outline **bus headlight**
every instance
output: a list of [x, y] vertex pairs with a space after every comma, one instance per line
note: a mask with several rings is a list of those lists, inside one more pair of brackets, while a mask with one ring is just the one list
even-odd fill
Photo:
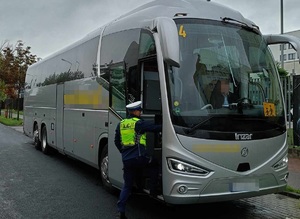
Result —
[[285, 155], [282, 159], [273, 165], [273, 168], [276, 170], [287, 167], [288, 163], [288, 155]]
[[173, 158], [167, 158], [168, 166], [170, 170], [177, 173], [193, 175], [205, 176], [209, 174], [210, 173], [209, 171], [205, 169], [192, 164], [187, 163]]

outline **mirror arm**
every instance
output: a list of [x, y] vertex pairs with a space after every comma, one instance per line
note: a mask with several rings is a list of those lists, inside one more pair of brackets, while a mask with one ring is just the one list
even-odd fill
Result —
[[300, 64], [300, 58], [299, 60], [300, 54], [300, 39], [294, 36], [288, 35], [282, 35], [271, 34], [267, 35], [263, 35], [263, 36], [266, 41], [267, 45], [276, 44], [287, 43], [291, 44], [295, 51], [296, 49], [298, 57]]

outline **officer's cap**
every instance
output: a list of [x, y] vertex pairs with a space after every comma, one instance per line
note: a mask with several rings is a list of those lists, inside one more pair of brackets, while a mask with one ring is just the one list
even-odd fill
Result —
[[137, 101], [135, 102], [134, 102], [130, 104], [129, 104], [125, 107], [130, 111], [138, 110], [142, 110], [141, 104], [143, 103], [141, 101]]

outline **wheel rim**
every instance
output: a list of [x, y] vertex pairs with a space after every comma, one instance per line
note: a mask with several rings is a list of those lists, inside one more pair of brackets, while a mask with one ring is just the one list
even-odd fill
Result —
[[45, 132], [43, 132], [42, 135], [43, 136], [42, 139], [42, 146], [43, 150], [45, 150], [47, 146], [47, 136]]
[[33, 138], [35, 146], [36, 145], [38, 145], [38, 141], [39, 139], [38, 140], [39, 133], [37, 127], [34, 131]]
[[108, 177], [108, 156], [105, 156], [102, 161], [101, 164], [101, 171], [102, 179], [103, 179], [108, 183], [110, 183]]

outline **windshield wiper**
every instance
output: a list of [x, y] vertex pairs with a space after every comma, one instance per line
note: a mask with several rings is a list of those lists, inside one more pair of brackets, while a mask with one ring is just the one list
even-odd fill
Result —
[[254, 31], [252, 30], [259, 31], [259, 27], [253, 24], [252, 23], [252, 27], [251, 28], [248, 24], [238, 20], [231, 18], [227, 17], [223, 17], [223, 19], [221, 16], [221, 18], [223, 22], [227, 22], [228, 23], [229, 21], [233, 21], [234, 22], [243, 25], [241, 26], [245, 28]]
[[209, 116], [209, 117], [201, 121], [195, 125], [193, 126], [189, 129], [188, 128], [187, 134], [189, 134], [193, 132], [203, 124], [212, 118], [216, 116]]

